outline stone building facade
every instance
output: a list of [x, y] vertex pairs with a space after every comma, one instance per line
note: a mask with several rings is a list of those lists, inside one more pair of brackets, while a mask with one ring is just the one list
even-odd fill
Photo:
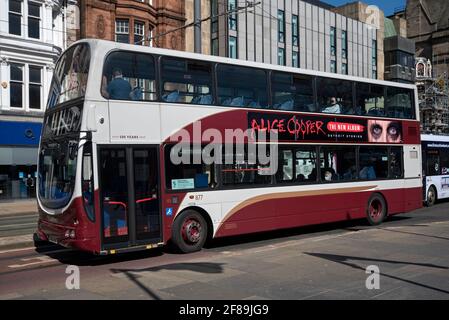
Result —
[[449, 1], [445, 0], [407, 0], [406, 10], [407, 28], [407, 37], [415, 41], [417, 57], [423, 57], [431, 60], [433, 67], [433, 77], [439, 77], [449, 72]]
[[184, 1], [178, 0], [79, 0], [77, 5], [79, 9], [79, 38], [95, 38], [137, 44], [149, 45], [166, 48], [180, 50], [185, 50], [185, 30], [180, 30], [154, 39], [149, 41], [152, 36], [162, 34], [172, 29], [183, 26], [186, 22], [185, 13], [185, 5]]

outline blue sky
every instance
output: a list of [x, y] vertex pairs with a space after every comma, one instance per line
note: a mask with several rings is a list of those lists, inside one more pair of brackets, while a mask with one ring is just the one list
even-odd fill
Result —
[[[372, 5], [377, 5], [385, 14], [385, 16], [388, 16], [394, 13], [394, 9], [398, 7], [402, 7], [406, 5], [406, 0], [359, 0], [362, 2]], [[348, 3], [354, 2], [357, 0], [322, 0], [322, 1], [332, 5], [337, 6], [342, 5]]]

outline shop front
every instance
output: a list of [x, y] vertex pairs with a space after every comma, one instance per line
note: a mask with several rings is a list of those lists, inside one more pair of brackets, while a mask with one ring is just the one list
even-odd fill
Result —
[[0, 121], [0, 200], [15, 199], [34, 198], [36, 194], [37, 162], [39, 141], [42, 124], [33, 122], [5, 121]]

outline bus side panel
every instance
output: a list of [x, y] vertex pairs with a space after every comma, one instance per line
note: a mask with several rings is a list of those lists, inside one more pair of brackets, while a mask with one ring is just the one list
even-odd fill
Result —
[[422, 187], [413, 188], [405, 189], [405, 197], [404, 206], [405, 204], [404, 212], [407, 212], [421, 208], [423, 205], [422, 191]]
[[[362, 218], [366, 218], [366, 209], [369, 198], [375, 191], [380, 193], [386, 198], [389, 214], [397, 214], [416, 209], [421, 207], [421, 187], [417, 187], [406, 189], [402, 188], [385, 190], [358, 192], [300, 197], [295, 197], [273, 200], [269, 199], [250, 204], [241, 208], [227, 217], [218, 228], [215, 237], [228, 236], [287, 228], [326, 223]], [[266, 216], [257, 218], [253, 213], [260, 212], [273, 205], [274, 204], [277, 211], [277, 216], [273, 218]], [[289, 210], [284, 213], [283, 210]]]

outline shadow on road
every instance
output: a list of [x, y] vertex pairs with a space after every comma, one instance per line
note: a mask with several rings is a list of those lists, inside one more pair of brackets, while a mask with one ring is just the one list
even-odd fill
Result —
[[162, 249], [154, 249], [120, 254], [116, 255], [106, 255], [108, 256], [95, 255], [91, 253], [73, 250], [60, 247], [62, 250], [51, 250], [49, 251], [36, 249], [36, 251], [60, 262], [66, 264], [81, 266], [97, 266], [129, 261], [135, 261], [137, 260], [160, 256], [164, 253]]
[[[346, 230], [351, 231], [358, 231], [367, 229], [373, 227], [368, 224], [367, 220], [363, 218], [363, 219], [350, 220], [346, 221], [331, 223], [316, 225], [312, 225], [300, 227], [279, 230], [264, 232], [242, 235], [213, 239], [204, 247], [209, 248], [215, 248], [236, 245], [247, 243], [253, 243], [259, 245], [257, 242], [279, 239], [303, 235], [305, 236], [332, 231]], [[405, 221], [413, 218], [406, 216], [390, 216], [384, 223], [388, 224], [388, 223], [392, 222]]]
[[[337, 263], [356, 269], [361, 270], [365, 273], [365, 268], [356, 264], [356, 263], [349, 261], [368, 261], [373, 262], [388, 263], [410, 265], [448, 270], [449, 267], [425, 263], [420, 263], [405, 261], [401, 261], [381, 259], [340, 255], [321, 253], [304, 252], [304, 254], [323, 259]], [[425, 284], [395, 276], [383, 273], [380, 273], [381, 276], [387, 277], [392, 279], [401, 281], [418, 286], [439, 292], [449, 294], [449, 291], [431, 286]]]
[[[259, 246], [261, 242], [275, 240], [297, 236], [303, 236], [306, 238], [321, 233], [333, 231], [337, 232], [342, 230], [351, 231], [358, 231], [373, 227], [368, 225], [366, 219], [358, 219], [339, 222], [307, 226], [264, 232], [226, 237], [210, 240], [205, 246], [206, 249], [212, 249], [230, 247], [238, 245], [247, 244], [254, 246]], [[36, 248], [36, 252], [46, 255], [63, 263], [81, 266], [96, 266], [149, 258], [160, 256], [166, 254], [178, 254], [179, 252], [170, 243], [162, 248], [126, 253], [115, 255], [100, 256], [74, 250], [66, 249], [60, 246], [52, 245], [41, 248]], [[413, 218], [405, 216], [391, 216], [385, 223], [395, 222], [407, 220]]]
[[153, 267], [138, 269], [109, 269], [113, 273], [118, 274], [122, 273], [123, 274], [138, 287], [146, 293], [150, 298], [157, 300], [161, 300], [161, 298], [147, 286], [140, 281], [141, 273], [146, 272], [157, 272], [163, 270], [186, 271], [184, 270], [191, 271], [201, 273], [211, 274], [215, 274], [222, 273], [224, 264], [220, 263], [198, 262], [196, 263], [179, 263], [169, 264]]

